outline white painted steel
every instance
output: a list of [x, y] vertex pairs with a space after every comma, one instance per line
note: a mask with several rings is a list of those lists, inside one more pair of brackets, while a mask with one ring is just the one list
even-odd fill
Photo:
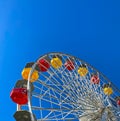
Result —
[[[53, 56], [57, 55], [61, 56], [63, 64], [61, 68], [57, 69], [54, 69], [51, 65], [50, 70], [49, 68], [47, 72], [39, 72], [39, 78], [34, 84], [35, 89], [32, 94], [31, 92], [29, 82], [31, 80], [31, 76], [37, 64], [37, 60], [36, 62], [33, 66], [29, 76], [27, 90], [28, 88], [29, 98], [28, 106], [30, 112], [35, 114], [37, 118], [37, 121], [80, 121], [112, 121], [120, 121], [120, 111], [119, 107], [115, 107], [111, 102], [110, 99], [118, 95], [116, 94], [120, 94], [120, 90], [115, 87], [106, 77], [97, 70], [87, 63], [73, 56], [61, 53], [51, 53], [41, 56], [38, 60], [48, 56], [51, 60]], [[104, 94], [102, 87], [102, 86], [107, 83], [111, 83], [112, 87], [116, 93], [115, 93], [109, 97], [108, 96]], [[80, 76], [77, 71], [79, 67], [81, 64], [85, 64], [88, 70], [88, 74], [84, 77]], [[73, 71], [69, 71], [65, 68], [64, 64], [67, 58], [69, 60], [73, 60], [75, 64], [75, 68]], [[92, 72], [93, 73], [98, 73], [99, 75], [100, 80], [100, 84], [92, 84], [90, 80]], [[108, 110], [109, 107], [109, 112]]]

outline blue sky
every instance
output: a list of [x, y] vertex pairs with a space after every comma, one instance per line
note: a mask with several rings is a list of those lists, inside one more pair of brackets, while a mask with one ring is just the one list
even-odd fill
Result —
[[120, 0], [33, 0], [0, 0], [0, 82], [1, 80], [0, 88], [0, 92], [1, 96], [0, 101], [0, 118], [5, 121], [14, 121], [12, 116], [16, 110], [16, 106], [9, 97], [10, 92], [14, 85], [17, 80], [21, 78], [21, 72], [24, 66], [27, 62], [35, 61], [39, 56], [45, 53], [50, 52], [57, 51], [71, 54], [80, 58], [86, 61], [95, 67], [102, 72], [115, 84], [120, 88], [119, 70], [120, 66], [120, 6]]

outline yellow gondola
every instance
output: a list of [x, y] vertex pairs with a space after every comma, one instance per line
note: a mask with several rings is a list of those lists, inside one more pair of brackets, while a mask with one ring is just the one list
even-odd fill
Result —
[[112, 94], [113, 93], [113, 89], [111, 88], [109, 84], [105, 84], [103, 88], [103, 90], [106, 96], [107, 94], [108, 96]]
[[61, 67], [62, 65], [62, 61], [59, 57], [55, 57], [51, 60], [51, 64], [53, 68], [57, 69]]
[[88, 72], [88, 69], [85, 67], [87, 66], [82, 64], [78, 69], [78, 74], [83, 77], [84, 75], [85, 77]]
[[105, 94], [107, 95], [111, 95], [113, 92], [113, 91], [111, 87], [107, 87], [103, 89]]
[[[28, 80], [28, 77], [31, 70], [31, 68], [34, 63], [27, 63], [25, 67], [22, 72], [22, 75], [23, 79]], [[30, 82], [34, 82], [39, 78], [39, 74], [37, 69], [35, 70], [34, 71], [32, 74]]]

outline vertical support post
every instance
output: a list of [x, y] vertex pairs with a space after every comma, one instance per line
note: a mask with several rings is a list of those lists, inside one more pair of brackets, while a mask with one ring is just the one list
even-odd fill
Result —
[[21, 111], [21, 105], [17, 104], [17, 111]]

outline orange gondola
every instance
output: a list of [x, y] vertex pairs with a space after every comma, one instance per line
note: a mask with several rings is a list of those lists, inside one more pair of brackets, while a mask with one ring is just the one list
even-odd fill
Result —
[[[34, 63], [35, 62], [30, 62], [32, 63], [27, 63], [25, 67], [22, 72], [22, 75], [23, 79], [28, 80], [29, 75], [31, 70]], [[38, 65], [37, 65], [33, 73], [32, 73], [30, 82], [35, 82], [39, 77], [39, 72], [38, 74], [39, 70]]]

